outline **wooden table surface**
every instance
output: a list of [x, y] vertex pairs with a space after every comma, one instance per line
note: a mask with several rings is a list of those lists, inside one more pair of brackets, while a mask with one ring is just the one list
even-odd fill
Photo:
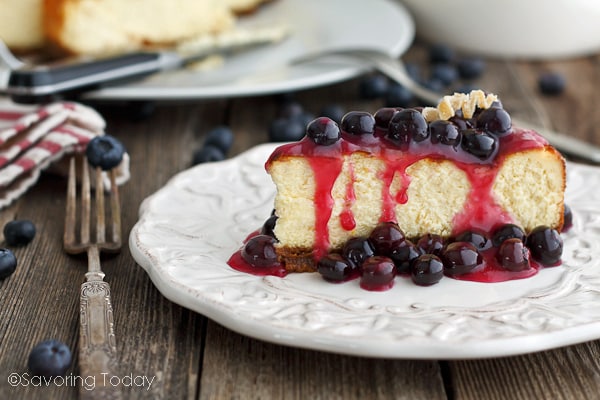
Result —
[[[112, 287], [115, 325], [120, 366], [123, 376], [154, 377], [151, 387], [120, 386], [128, 398], [187, 399], [436, 399], [600, 399], [600, 340], [524, 355], [478, 360], [419, 360], [358, 357], [287, 347], [249, 338], [225, 328], [203, 316], [169, 301], [158, 291], [142, 268], [138, 266], [125, 245], [119, 256], [103, 259], [103, 268]], [[63, 340], [72, 350], [77, 360], [79, 289], [86, 266], [85, 258], [66, 256], [61, 246], [66, 182], [63, 177], [44, 175], [35, 186], [14, 204], [0, 212], [2, 220], [31, 219], [38, 229], [34, 242], [14, 250], [20, 264], [15, 274], [0, 282], [0, 398], [65, 399], [78, 397], [78, 388], [68, 384], [40, 387], [31, 383], [12, 386], [8, 380], [10, 374], [26, 375], [28, 353], [37, 342], [49, 338]], [[131, 155], [131, 179], [122, 189], [124, 236], [128, 234], [138, 217], [138, 209], [142, 200], [160, 188], [175, 174], [190, 167], [193, 150], [201, 145], [207, 131], [219, 124], [229, 125], [236, 134], [230, 157], [268, 140], [267, 127], [276, 115], [281, 100], [280, 95], [161, 104], [149, 115], [135, 118], [129, 109], [99, 107], [108, 123], [107, 132], [122, 140]], [[550, 62], [487, 60], [486, 72], [474, 84], [498, 95], [512, 115], [600, 145], [600, 56]], [[361, 100], [357, 95], [359, 78], [345, 82], [295, 93], [293, 97], [312, 113], [318, 113], [325, 104], [339, 103], [347, 110], [365, 110], [373, 112], [383, 105], [382, 100]], [[539, 73], [548, 70], [559, 72], [567, 78], [567, 89], [561, 96], [551, 97], [540, 95], [536, 82]], [[427, 48], [418, 42], [410, 50], [405, 59], [424, 64]], [[68, 373], [75, 376], [79, 368], [75, 360]]]

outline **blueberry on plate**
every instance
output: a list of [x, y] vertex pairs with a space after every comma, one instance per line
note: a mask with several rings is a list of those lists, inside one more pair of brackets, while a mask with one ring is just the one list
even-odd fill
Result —
[[28, 367], [31, 373], [35, 376], [42, 376], [48, 378], [64, 375], [71, 364], [71, 352], [67, 345], [57, 340], [52, 339], [39, 342], [32, 350], [28, 359]]
[[225, 126], [217, 126], [209, 131], [206, 135], [204, 143], [205, 146], [210, 145], [214, 146], [220, 149], [224, 155], [228, 153], [233, 143], [234, 136], [232, 131], [229, 127]]
[[11, 275], [16, 269], [17, 261], [12, 251], [8, 249], [0, 249], [0, 279], [4, 279]]
[[35, 236], [36, 232], [36, 228], [32, 221], [26, 220], [14, 220], [7, 223], [4, 227], [3, 232], [5, 239], [6, 243], [10, 246], [22, 246], [27, 244], [32, 241]]
[[90, 165], [94, 167], [99, 167], [103, 170], [109, 170], [119, 165], [123, 158], [125, 151], [123, 144], [114, 137], [109, 135], [102, 136], [95, 136], [88, 144], [86, 150], [86, 156]]

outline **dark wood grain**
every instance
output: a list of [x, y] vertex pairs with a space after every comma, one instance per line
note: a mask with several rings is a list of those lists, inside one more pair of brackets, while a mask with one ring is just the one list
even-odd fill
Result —
[[[549, 399], [580, 399], [597, 398], [600, 391], [599, 341], [526, 355], [482, 360], [435, 361], [362, 358], [282, 346], [253, 339], [227, 329], [166, 299], [155, 287], [143, 269], [136, 264], [125, 245], [120, 255], [103, 258], [103, 266], [112, 289], [116, 336], [122, 375], [154, 377], [152, 388], [122, 387], [127, 397], [137, 399], [281, 399]], [[39, 230], [35, 239], [29, 246], [14, 249], [20, 265], [14, 274], [0, 283], [0, 398], [63, 399], [77, 398], [77, 388], [68, 384], [36, 387], [31, 384], [14, 388], [6, 379], [10, 373], [26, 374], [27, 354], [36, 343], [47, 338], [63, 339], [71, 349], [77, 349], [78, 291], [86, 266], [85, 258], [66, 256], [61, 248], [66, 180], [63, 176], [45, 174], [33, 189], [11, 206], [0, 212], [0, 223], [21, 217], [33, 220]], [[236, 135], [230, 156], [236, 155], [257, 144], [266, 142], [269, 122], [276, 116], [281, 96], [262, 96], [236, 99], [221, 99], [159, 105], [153, 114], [135, 121], [125, 107], [99, 107], [108, 122], [107, 131], [123, 141], [131, 155], [132, 178], [122, 189], [124, 238], [136, 222], [141, 202], [161, 187], [177, 173], [189, 167], [193, 151], [201, 145], [207, 132], [216, 125], [228, 124]], [[600, 101], [600, 60], [598, 56], [551, 62], [488, 60], [486, 74], [472, 83], [500, 95], [506, 108], [516, 116], [600, 145], [600, 113], [595, 111]], [[365, 110], [373, 112], [384, 105], [382, 100], [362, 100], [357, 97], [359, 79], [300, 92], [294, 95], [310, 113], [317, 115], [326, 104], [339, 103], [347, 110]], [[545, 70], [559, 71], [567, 77], [568, 87], [563, 96], [545, 97], [537, 90], [537, 76]], [[418, 42], [409, 52], [407, 60], [422, 63], [426, 56], [426, 47]], [[77, 364], [75, 360], [68, 374], [77, 375]]]

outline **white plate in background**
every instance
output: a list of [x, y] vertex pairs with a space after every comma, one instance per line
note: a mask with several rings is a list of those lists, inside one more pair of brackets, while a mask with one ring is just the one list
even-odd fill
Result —
[[359, 67], [317, 62], [289, 65], [290, 61], [323, 49], [358, 47], [379, 49], [398, 57], [406, 51], [414, 39], [415, 29], [411, 16], [403, 6], [391, 0], [330, 0], [316, 1], [294, 0], [278, 0], [265, 5], [256, 13], [238, 21], [241, 28], [261, 27], [277, 25], [289, 28], [290, 36], [280, 43], [262, 47], [226, 58], [223, 66], [211, 71], [199, 71], [187, 68], [159, 73], [140, 81], [121, 86], [107, 87], [86, 94], [86, 98], [114, 100], [180, 100], [269, 94], [310, 88], [342, 81], [356, 76], [365, 71]]

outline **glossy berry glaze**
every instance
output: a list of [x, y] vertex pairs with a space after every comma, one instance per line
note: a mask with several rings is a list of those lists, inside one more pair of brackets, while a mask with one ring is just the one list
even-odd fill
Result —
[[[496, 228], [514, 222], [512, 216], [501, 208], [493, 199], [492, 188], [499, 167], [507, 156], [514, 153], [543, 148], [549, 145], [547, 141], [534, 131], [512, 127], [505, 133], [490, 135], [492, 142], [486, 139], [487, 150], [483, 153], [479, 149], [473, 150], [461, 146], [454, 135], [450, 141], [440, 140], [439, 136], [431, 139], [422, 128], [422, 121], [412, 122], [413, 113], [398, 119], [400, 125], [392, 127], [399, 110], [383, 109], [374, 115], [376, 123], [374, 132], [359, 134], [340, 131], [339, 139], [324, 145], [320, 144], [308, 135], [299, 141], [281, 146], [274, 151], [266, 164], [267, 171], [275, 160], [286, 157], [302, 157], [308, 160], [313, 171], [316, 185], [314, 196], [314, 206], [316, 217], [314, 255], [315, 262], [327, 255], [330, 243], [327, 225], [331, 217], [334, 200], [331, 195], [333, 186], [342, 170], [343, 158], [357, 152], [363, 152], [385, 161], [385, 168], [380, 175], [383, 185], [380, 222], [395, 222], [395, 205], [407, 203], [407, 189], [410, 184], [410, 177], [406, 172], [408, 167], [425, 158], [436, 160], [450, 160], [466, 174], [471, 186], [464, 208], [454, 219], [452, 237], [468, 231], [482, 232], [490, 238]], [[498, 261], [498, 246], [490, 246], [479, 250], [483, 263], [467, 273], [457, 275], [447, 274], [454, 278], [482, 282], [498, 282], [529, 277], [535, 274], [541, 266], [534, 260], [529, 260], [529, 268], [515, 271], [502, 266]], [[351, 230], [356, 226], [351, 207], [354, 200], [354, 173], [350, 171], [350, 181], [346, 189], [344, 202], [346, 206], [339, 216], [342, 229]], [[459, 114], [453, 122], [461, 132], [477, 130], [477, 119], [461, 119]], [[264, 274], [265, 270], [241, 263], [235, 254], [229, 263], [234, 268], [247, 272]], [[389, 193], [395, 175], [400, 177], [403, 189], [394, 196]], [[273, 266], [276, 275], [283, 276], [282, 266]], [[324, 126], [326, 121], [318, 121], [318, 125]], [[418, 133], [411, 138], [411, 130]], [[389, 133], [390, 129], [395, 129], [395, 134]]]

